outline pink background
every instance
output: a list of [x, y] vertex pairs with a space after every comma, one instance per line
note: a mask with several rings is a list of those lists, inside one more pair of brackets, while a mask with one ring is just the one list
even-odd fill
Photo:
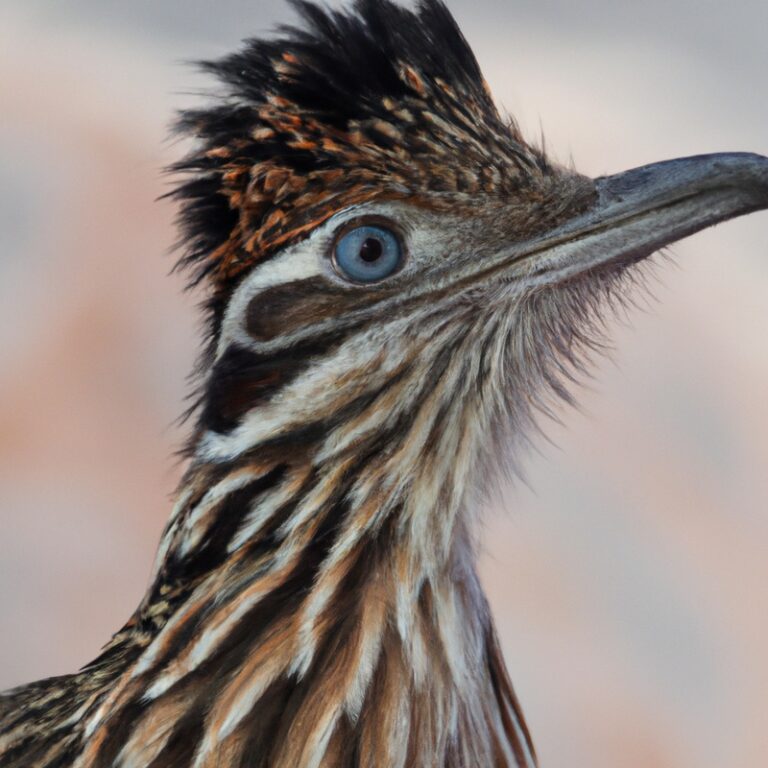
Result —
[[[73, 670], [90, 659], [128, 616], [141, 596], [179, 470], [171, 454], [182, 434], [174, 427], [197, 346], [195, 297], [181, 295], [182, 279], [170, 276], [173, 208], [155, 200], [167, 187], [158, 170], [182, 151], [165, 137], [170, 115], [206, 83], [177, 62], [227, 51], [240, 39], [290, 16], [280, 2], [161, 0], [157, 2], [2, 0], [0, 18], [0, 688]], [[768, 215], [763, 213], [697, 236], [673, 248], [674, 264], [660, 260], [651, 302], [612, 329], [617, 352], [595, 366], [595, 381], [580, 393], [581, 412], [562, 410], [566, 428], [547, 427], [553, 443], [525, 461], [530, 487], [512, 488], [487, 516], [483, 570], [512, 672], [545, 766], [746, 768], [768, 764]], [[673, 156], [720, 150], [768, 152], [768, 100], [766, 94], [768, 7], [763, 0], [726, 4], [688, 1], [605, 2], [454, 0], [453, 6], [499, 100], [535, 138], [543, 125], [552, 154], [594, 176]]]

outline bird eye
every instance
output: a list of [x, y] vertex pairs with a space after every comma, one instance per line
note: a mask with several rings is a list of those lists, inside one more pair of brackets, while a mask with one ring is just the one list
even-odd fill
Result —
[[347, 231], [336, 241], [333, 256], [337, 270], [342, 276], [359, 283], [372, 283], [388, 277], [398, 269], [402, 261], [402, 249], [399, 238], [391, 230], [375, 225], [363, 225]]

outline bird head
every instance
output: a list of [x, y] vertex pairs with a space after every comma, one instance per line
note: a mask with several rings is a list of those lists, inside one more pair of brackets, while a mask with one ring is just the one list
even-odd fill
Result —
[[[203, 66], [222, 83], [215, 104], [182, 114], [180, 129], [197, 140], [194, 151], [174, 169], [188, 176], [175, 193], [183, 201], [182, 223], [189, 249], [182, 261], [211, 288], [212, 353], [202, 411], [203, 453], [213, 459], [237, 454], [246, 439], [276, 440], [287, 428], [325, 421], [383, 397], [392, 429], [425, 398], [432, 397], [441, 418], [468, 398], [483, 398], [482, 428], [506, 419], [516, 429], [529, 420], [528, 405], [541, 402], [547, 389], [563, 393], [561, 374], [594, 342], [595, 324], [602, 307], [621, 294], [625, 279], [648, 254], [704, 227], [768, 205], [768, 159], [735, 153], [675, 160], [593, 180], [555, 163], [524, 140], [514, 121], [499, 115], [471, 50], [445, 6], [437, 0], [422, 0], [415, 12], [381, 0], [359, 0], [350, 12], [323, 10], [307, 2], [294, 2], [304, 19], [302, 28], [285, 28], [275, 39], [249, 41], [239, 53]], [[247, 412], [260, 404], [259, 423], [247, 424]], [[365, 429], [360, 422], [346, 440], [358, 441]]]
[[186, 177], [175, 193], [182, 203], [181, 223], [188, 249], [182, 261], [210, 290], [211, 340], [194, 452], [202, 462], [223, 462], [286, 442], [312, 447], [312, 463], [326, 463], [351, 454], [377, 454], [381, 470], [373, 482], [401, 491], [422, 466], [434, 484], [457, 489], [456, 504], [479, 461], [499, 453], [496, 436], [526, 438], [538, 406], [546, 409], [553, 393], [568, 398], [565, 384], [599, 342], [602, 312], [623, 299], [640, 264], [653, 252], [700, 229], [768, 205], [768, 159], [747, 153], [680, 158], [593, 180], [550, 160], [544, 151], [526, 142], [514, 121], [499, 114], [471, 50], [446, 7], [438, 0], [422, 0], [413, 12], [386, 0], [358, 0], [350, 11], [334, 11], [295, 1], [304, 25], [284, 28], [274, 39], [248, 41], [238, 53], [202, 66], [220, 80], [214, 103], [182, 114], [179, 129], [196, 140], [193, 152], [174, 168]]

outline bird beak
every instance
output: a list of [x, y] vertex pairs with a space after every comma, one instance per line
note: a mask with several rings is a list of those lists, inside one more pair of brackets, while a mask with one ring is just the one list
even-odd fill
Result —
[[709, 226], [755, 211], [768, 208], [768, 157], [746, 153], [724, 153], [691, 157], [661, 162], [595, 180], [595, 201], [587, 210], [555, 229], [507, 253], [507, 264], [533, 284], [558, 282], [603, 266], [630, 264], [644, 258], [659, 249]]

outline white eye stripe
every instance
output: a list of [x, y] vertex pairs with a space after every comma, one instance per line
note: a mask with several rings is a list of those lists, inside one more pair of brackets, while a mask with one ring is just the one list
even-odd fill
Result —
[[253, 341], [242, 326], [249, 302], [254, 296], [273, 286], [323, 275], [327, 275], [333, 272], [325, 257], [330, 248], [337, 231], [347, 221], [360, 214], [361, 207], [352, 207], [340, 212], [321, 225], [305, 239], [287, 248], [281, 253], [256, 266], [236, 290], [229, 301], [224, 317], [216, 354], [217, 360], [233, 342], [238, 342], [249, 347]]
[[333, 270], [326, 257], [337, 231], [349, 220], [360, 215], [365, 207], [353, 206], [338, 213], [322, 224], [306, 238], [288, 247], [281, 253], [255, 266], [251, 272], [233, 294], [226, 309], [216, 355], [218, 359], [234, 340], [248, 346], [253, 341], [243, 328], [243, 320], [249, 303], [254, 296], [273, 286], [322, 275], [333, 276]]
[[236, 340], [248, 347], [252, 340], [243, 327], [243, 322], [249, 303], [254, 296], [271, 287], [293, 281], [311, 278], [324, 273], [323, 265], [318, 255], [329, 240], [329, 232], [317, 229], [310, 237], [290, 247], [280, 254], [257, 266], [235, 291], [227, 307], [217, 348], [217, 359]]

